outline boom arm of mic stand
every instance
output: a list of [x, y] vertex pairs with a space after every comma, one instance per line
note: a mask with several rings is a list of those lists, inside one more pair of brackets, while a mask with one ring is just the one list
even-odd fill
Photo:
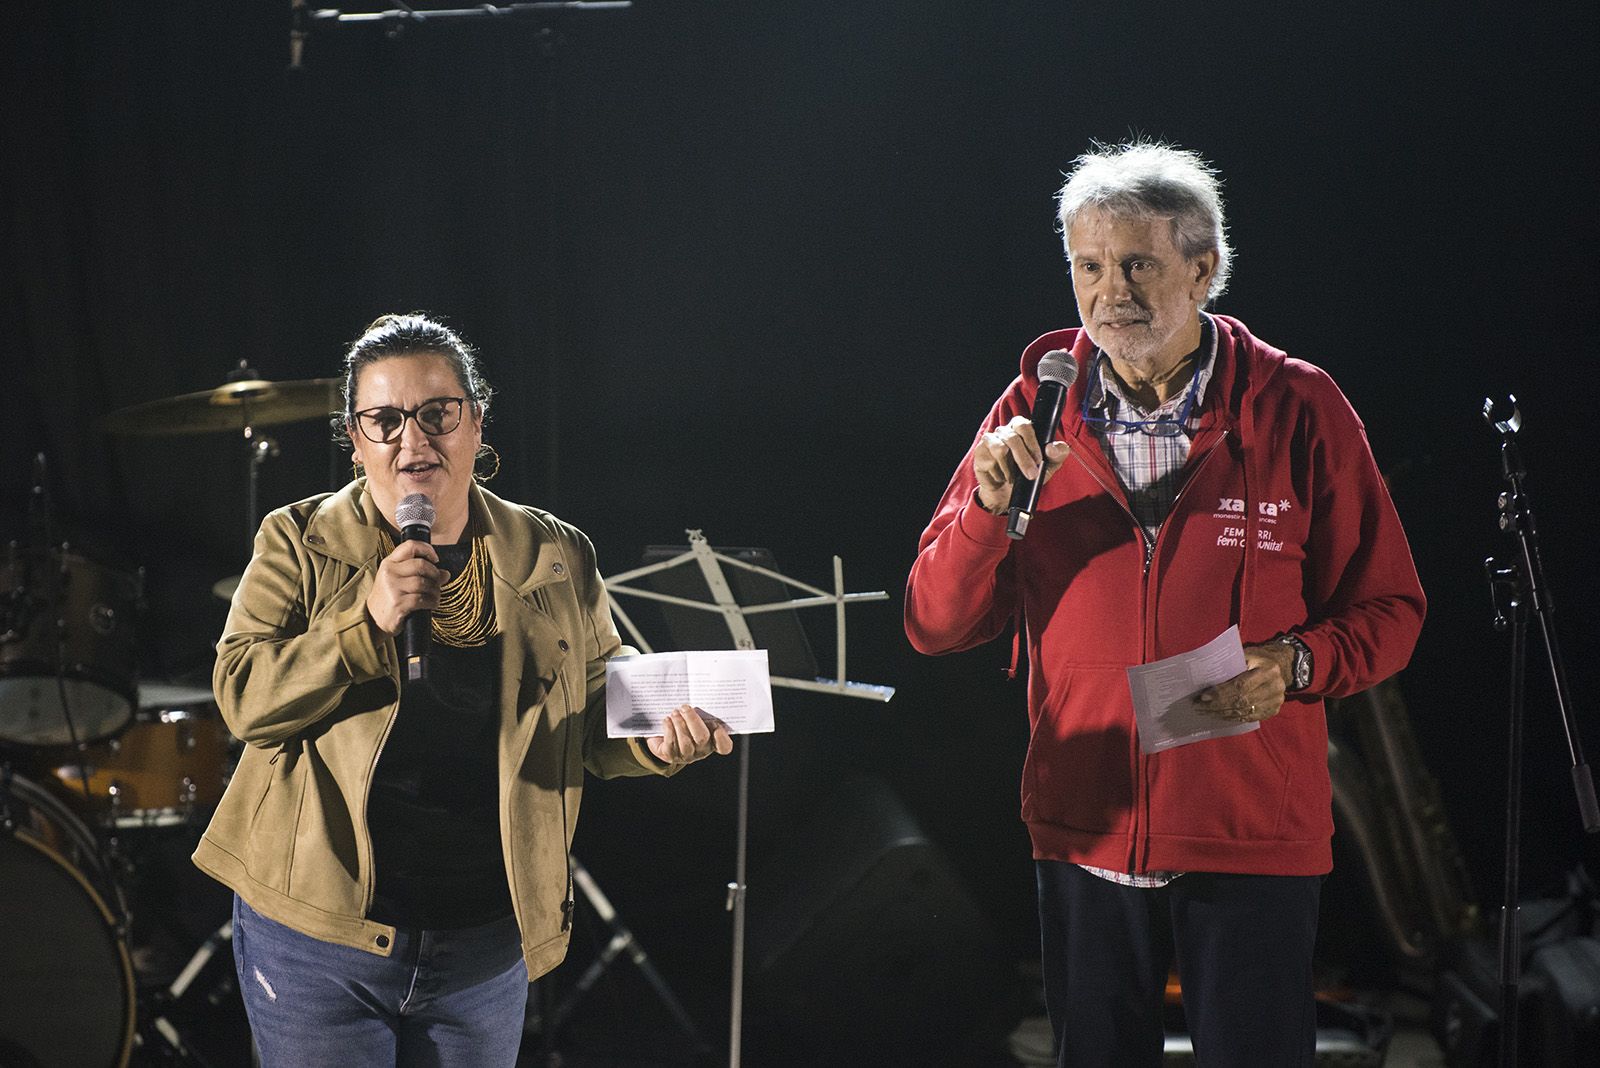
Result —
[[315, 22], [330, 21], [344, 23], [367, 22], [406, 24], [472, 18], [486, 18], [571, 12], [620, 10], [631, 8], [633, 0], [541, 0], [541, 2], [524, 2], [501, 5], [486, 4], [479, 7], [456, 9], [422, 10], [405, 7], [373, 12], [347, 12], [337, 9], [323, 8], [311, 10], [308, 17]]
[[410, 25], [428, 22], [543, 15], [554, 16], [574, 12], [579, 13], [626, 10], [632, 7], [632, 0], [541, 0], [500, 5], [490, 4], [460, 9], [419, 10], [403, 3], [399, 7], [381, 11], [351, 12], [333, 8], [310, 8], [304, 0], [291, 0], [290, 23], [290, 70], [301, 70], [305, 46], [315, 25], [330, 24], [368, 23], [386, 26], [389, 37], [397, 36]]

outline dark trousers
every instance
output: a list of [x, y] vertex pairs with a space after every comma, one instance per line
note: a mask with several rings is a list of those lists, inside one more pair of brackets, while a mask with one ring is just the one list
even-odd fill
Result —
[[1058, 1068], [1161, 1066], [1163, 1053], [1163, 989], [1174, 954], [1182, 983], [1185, 1014], [1200, 1068], [1295, 1068], [1314, 1064], [1315, 1026], [1312, 968], [1321, 877], [1187, 873], [1158, 889], [1124, 887], [1065, 862], [1037, 861], [1046, 1002], [1058, 1049]]

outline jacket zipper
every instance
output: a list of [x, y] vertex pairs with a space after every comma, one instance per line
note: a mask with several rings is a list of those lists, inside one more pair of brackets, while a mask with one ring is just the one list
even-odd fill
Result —
[[[1145, 646], [1145, 635], [1146, 627], [1144, 617], [1148, 574], [1153, 558], [1154, 544], [1128, 506], [1078, 453], [1074, 448], [1071, 453], [1083, 468], [1101, 488], [1125, 513], [1139, 537], [1144, 548], [1139, 606], [1141, 645], [1141, 659]], [[1133, 814], [1133, 820], [1130, 867], [1138, 868], [1137, 857], [1143, 813], [1136, 807]], [[1139, 796], [1143, 799], [1142, 772], [1139, 759], [1136, 754], [1132, 771], [1142, 781]]]
[[[1222, 444], [1231, 431], [1224, 429], [1218, 439], [1200, 459], [1194, 470], [1175, 496], [1166, 516], [1158, 526], [1156, 538], [1152, 540], [1131, 510], [1082, 457], [1074, 450], [1072, 454], [1091, 477], [1124, 512], [1140, 537], [1144, 550], [1142, 577], [1147, 580], [1153, 560], [1154, 549], [1177, 506], [1203, 467]], [[1141, 647], [1142, 655], [1148, 656], [1142, 636]]]
[[561, 931], [566, 932], [571, 929], [575, 907], [575, 892], [571, 853], [568, 847], [567, 772], [569, 757], [572, 710], [571, 692], [564, 671], [560, 671], [563, 691], [566, 697], [567, 715], [563, 717], [562, 730], [561, 764], [558, 779], [558, 785], [562, 817], [562, 836], [560, 844], [565, 866], [565, 880], [563, 901], [561, 907]]
[[[1077, 450], [1073, 450], [1071, 454], [1091, 477], [1102, 489], [1124, 512], [1132, 524], [1140, 539], [1144, 549], [1143, 577], [1147, 577], [1153, 558], [1154, 544], [1131, 510], [1095, 471], [1078, 454]], [[1141, 619], [1141, 635], [1143, 630]]]
[[[572, 709], [571, 690], [564, 667], [556, 669], [557, 681], [562, 690], [568, 714], [562, 718], [561, 731], [562, 740], [558, 778], [558, 793], [561, 812], [561, 839], [559, 845], [563, 858], [565, 873], [562, 903], [560, 907], [560, 932], [565, 933], [571, 929], [575, 910], [575, 882], [572, 869], [572, 857], [568, 848], [567, 769], [569, 758]], [[517, 890], [515, 870], [511, 858], [506, 856], [507, 874], [512, 892], [513, 909], [520, 930], [525, 930], [521, 913], [521, 898]], [[507, 834], [515, 838], [515, 829], [508, 826]], [[513, 817], [513, 809], [506, 809], [508, 821]], [[518, 596], [523, 599], [534, 591], [528, 590]]]
[[368, 850], [369, 863], [365, 881], [364, 894], [363, 917], [370, 911], [375, 890], [375, 860], [367, 814], [371, 787], [375, 777], [375, 771], [397, 718], [401, 697], [401, 682], [397, 654], [394, 659], [395, 669], [391, 676], [396, 688], [395, 704], [386, 724], [371, 762], [364, 783], [361, 809]]
[[[1141, 643], [1141, 660], [1147, 661], [1149, 656], [1147, 616], [1148, 581], [1155, 548], [1188, 488], [1224, 442], [1230, 431], [1225, 428], [1217, 440], [1198, 461], [1193, 471], [1175, 496], [1166, 516], [1158, 526], [1155, 539], [1151, 539], [1128, 506], [1082, 458], [1074, 448], [1072, 454], [1091, 477], [1122, 509], [1139, 535], [1144, 549], [1141, 582], [1139, 613]], [[1133, 867], [1140, 867], [1137, 859], [1141, 839], [1149, 837], [1141, 809], [1135, 810], [1134, 844], [1134, 856], [1130, 858]], [[1138, 796], [1141, 804], [1147, 802], [1148, 793], [1144, 783], [1144, 758], [1139, 754], [1135, 759], [1135, 772], [1139, 780]]]
[[[563, 934], [571, 929], [575, 906], [575, 883], [572, 871], [572, 860], [567, 841], [568, 816], [566, 799], [568, 754], [570, 749], [571, 691], [564, 669], [557, 668], [557, 682], [561, 686], [569, 714], [563, 717], [561, 729], [562, 737], [560, 768], [558, 775], [558, 788], [562, 817], [562, 833], [559, 847], [562, 853], [566, 874], [561, 912], [560, 930]], [[518, 891], [515, 867], [509, 854], [505, 859], [514, 915], [521, 933], [527, 929], [523, 921], [521, 896]], [[514, 840], [516, 830], [509, 822], [514, 816], [514, 810], [508, 806], [506, 810], [507, 827], [506, 834]], [[524, 601], [543, 584], [518, 593], [518, 599]]]
[[[1175, 495], [1166, 515], [1158, 526], [1155, 539], [1147, 541], [1145, 569], [1141, 592], [1141, 637], [1142, 659], [1148, 661], [1151, 652], [1148, 644], [1149, 640], [1148, 616], [1144, 609], [1149, 597], [1148, 577], [1154, 550], [1189, 488], [1198, 478], [1203, 468], [1220, 449], [1230, 431], [1225, 428], [1217, 439], [1200, 458], [1189, 476]], [[1139, 777], [1139, 796], [1146, 809], [1149, 803], [1149, 792], [1145, 777], [1146, 760], [1141, 753], [1136, 761]], [[1147, 820], [1141, 811], [1142, 838], [1144, 845], [1148, 843], [1150, 833]], [[1142, 866], [1136, 862], [1135, 867]]]

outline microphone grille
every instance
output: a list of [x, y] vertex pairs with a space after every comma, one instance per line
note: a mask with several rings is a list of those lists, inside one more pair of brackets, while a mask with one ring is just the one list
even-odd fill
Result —
[[396, 507], [395, 519], [397, 526], [403, 529], [412, 526], [422, 526], [431, 529], [436, 519], [436, 509], [429, 497], [421, 493], [412, 493], [403, 498]]
[[1048, 351], [1041, 359], [1037, 368], [1037, 376], [1041, 382], [1056, 382], [1064, 388], [1070, 388], [1078, 375], [1078, 367], [1070, 352], [1064, 348]]

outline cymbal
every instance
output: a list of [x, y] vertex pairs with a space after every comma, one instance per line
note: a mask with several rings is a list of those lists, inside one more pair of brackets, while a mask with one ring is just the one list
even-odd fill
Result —
[[278, 382], [251, 377], [211, 389], [138, 404], [114, 411], [104, 419], [105, 430], [115, 434], [138, 436], [176, 436], [225, 431], [242, 431], [246, 426], [259, 427], [330, 416], [338, 407], [339, 378], [326, 378]]
[[211, 703], [213, 699], [212, 689], [208, 687], [199, 687], [177, 684], [165, 681], [141, 680], [137, 687], [138, 705], [141, 710], [170, 709], [190, 705]]
[[242, 577], [239, 573], [216, 580], [211, 587], [211, 591], [214, 596], [224, 601], [231, 602]]

